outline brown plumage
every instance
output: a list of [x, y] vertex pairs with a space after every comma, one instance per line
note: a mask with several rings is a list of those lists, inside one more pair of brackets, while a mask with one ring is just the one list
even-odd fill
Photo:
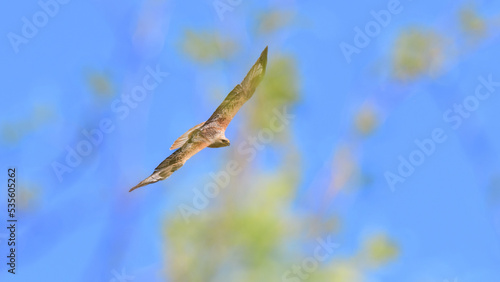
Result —
[[231, 121], [244, 103], [250, 99], [264, 76], [266, 69], [268, 48], [266, 47], [257, 61], [248, 73], [242, 82], [235, 87], [228, 95], [207, 121], [199, 124], [188, 131], [176, 140], [170, 149], [178, 149], [156, 167], [153, 173], [147, 178], [131, 189], [130, 192], [140, 187], [166, 179], [174, 172], [184, 165], [187, 160], [206, 147], [215, 148], [225, 147], [230, 145], [229, 141], [225, 136], [225, 130]]

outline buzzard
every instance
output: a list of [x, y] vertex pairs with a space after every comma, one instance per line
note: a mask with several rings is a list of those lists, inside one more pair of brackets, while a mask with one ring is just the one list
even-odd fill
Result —
[[189, 130], [176, 140], [170, 150], [178, 149], [156, 167], [152, 174], [129, 191], [130, 192], [143, 186], [163, 180], [167, 178], [184, 165], [186, 161], [206, 147], [213, 148], [217, 148], [229, 146], [230, 142], [225, 136], [225, 131], [228, 125], [245, 102], [251, 98], [257, 87], [265, 75], [267, 60], [268, 47], [266, 47], [257, 61], [250, 70], [242, 82], [233, 89], [219, 106], [208, 120], [197, 125]]

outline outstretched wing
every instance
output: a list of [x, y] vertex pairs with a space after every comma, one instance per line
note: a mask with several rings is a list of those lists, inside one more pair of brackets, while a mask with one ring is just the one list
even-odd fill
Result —
[[199, 128], [205, 124], [205, 122], [203, 122], [190, 129], [180, 137], [176, 140], [170, 148], [170, 150], [174, 150], [179, 148], [187, 142], [191, 136], [191, 135], [195, 130]]
[[134, 187], [128, 192], [130, 192], [134, 190], [143, 186], [163, 180], [167, 178], [177, 170], [184, 165], [184, 163], [194, 155], [209, 145], [209, 143], [205, 141], [198, 141], [194, 142], [190, 140], [184, 144], [184, 145], [173, 153], [155, 168], [154, 172], [147, 178]]
[[250, 99], [255, 91], [255, 90], [265, 75], [267, 60], [268, 47], [266, 47], [257, 61], [244, 79], [241, 84], [237, 85], [228, 95], [205, 124], [215, 122], [217, 123], [225, 129], [244, 103]]

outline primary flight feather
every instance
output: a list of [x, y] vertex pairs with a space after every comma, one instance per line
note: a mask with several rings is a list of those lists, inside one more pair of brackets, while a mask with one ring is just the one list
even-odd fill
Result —
[[129, 192], [146, 185], [166, 179], [174, 172], [184, 165], [187, 160], [206, 147], [215, 148], [225, 147], [230, 145], [229, 141], [225, 136], [225, 131], [230, 122], [245, 102], [249, 100], [252, 96], [265, 74], [266, 69], [268, 48], [266, 47], [257, 61], [250, 70], [242, 82], [235, 87], [228, 95], [207, 121], [199, 124], [189, 130], [176, 140], [170, 149], [178, 149], [156, 167], [153, 173], [147, 178], [131, 189]]

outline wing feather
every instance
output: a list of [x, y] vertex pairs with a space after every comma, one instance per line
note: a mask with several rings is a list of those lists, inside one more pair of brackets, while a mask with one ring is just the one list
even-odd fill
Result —
[[223, 102], [219, 106], [205, 124], [216, 122], [226, 129], [228, 125], [245, 102], [247, 102], [253, 95], [257, 87], [262, 80], [265, 74], [267, 63], [268, 46], [266, 47], [257, 61], [250, 70], [242, 82], [235, 87], [227, 96]]
[[208, 143], [204, 141], [194, 142], [190, 140], [188, 142], [184, 143], [184, 145], [173, 153], [157, 166], [154, 171], [149, 177], [142, 181], [137, 185], [132, 188], [129, 192], [141, 187], [163, 180], [167, 178], [177, 170], [183, 166], [185, 162], [189, 159], [194, 155], [209, 145]]
[[191, 135], [194, 131], [195, 130], [199, 128], [205, 124], [205, 122], [202, 122], [189, 130], [177, 139], [170, 148], [170, 150], [178, 149], [179, 148], [185, 144], [189, 139]]

